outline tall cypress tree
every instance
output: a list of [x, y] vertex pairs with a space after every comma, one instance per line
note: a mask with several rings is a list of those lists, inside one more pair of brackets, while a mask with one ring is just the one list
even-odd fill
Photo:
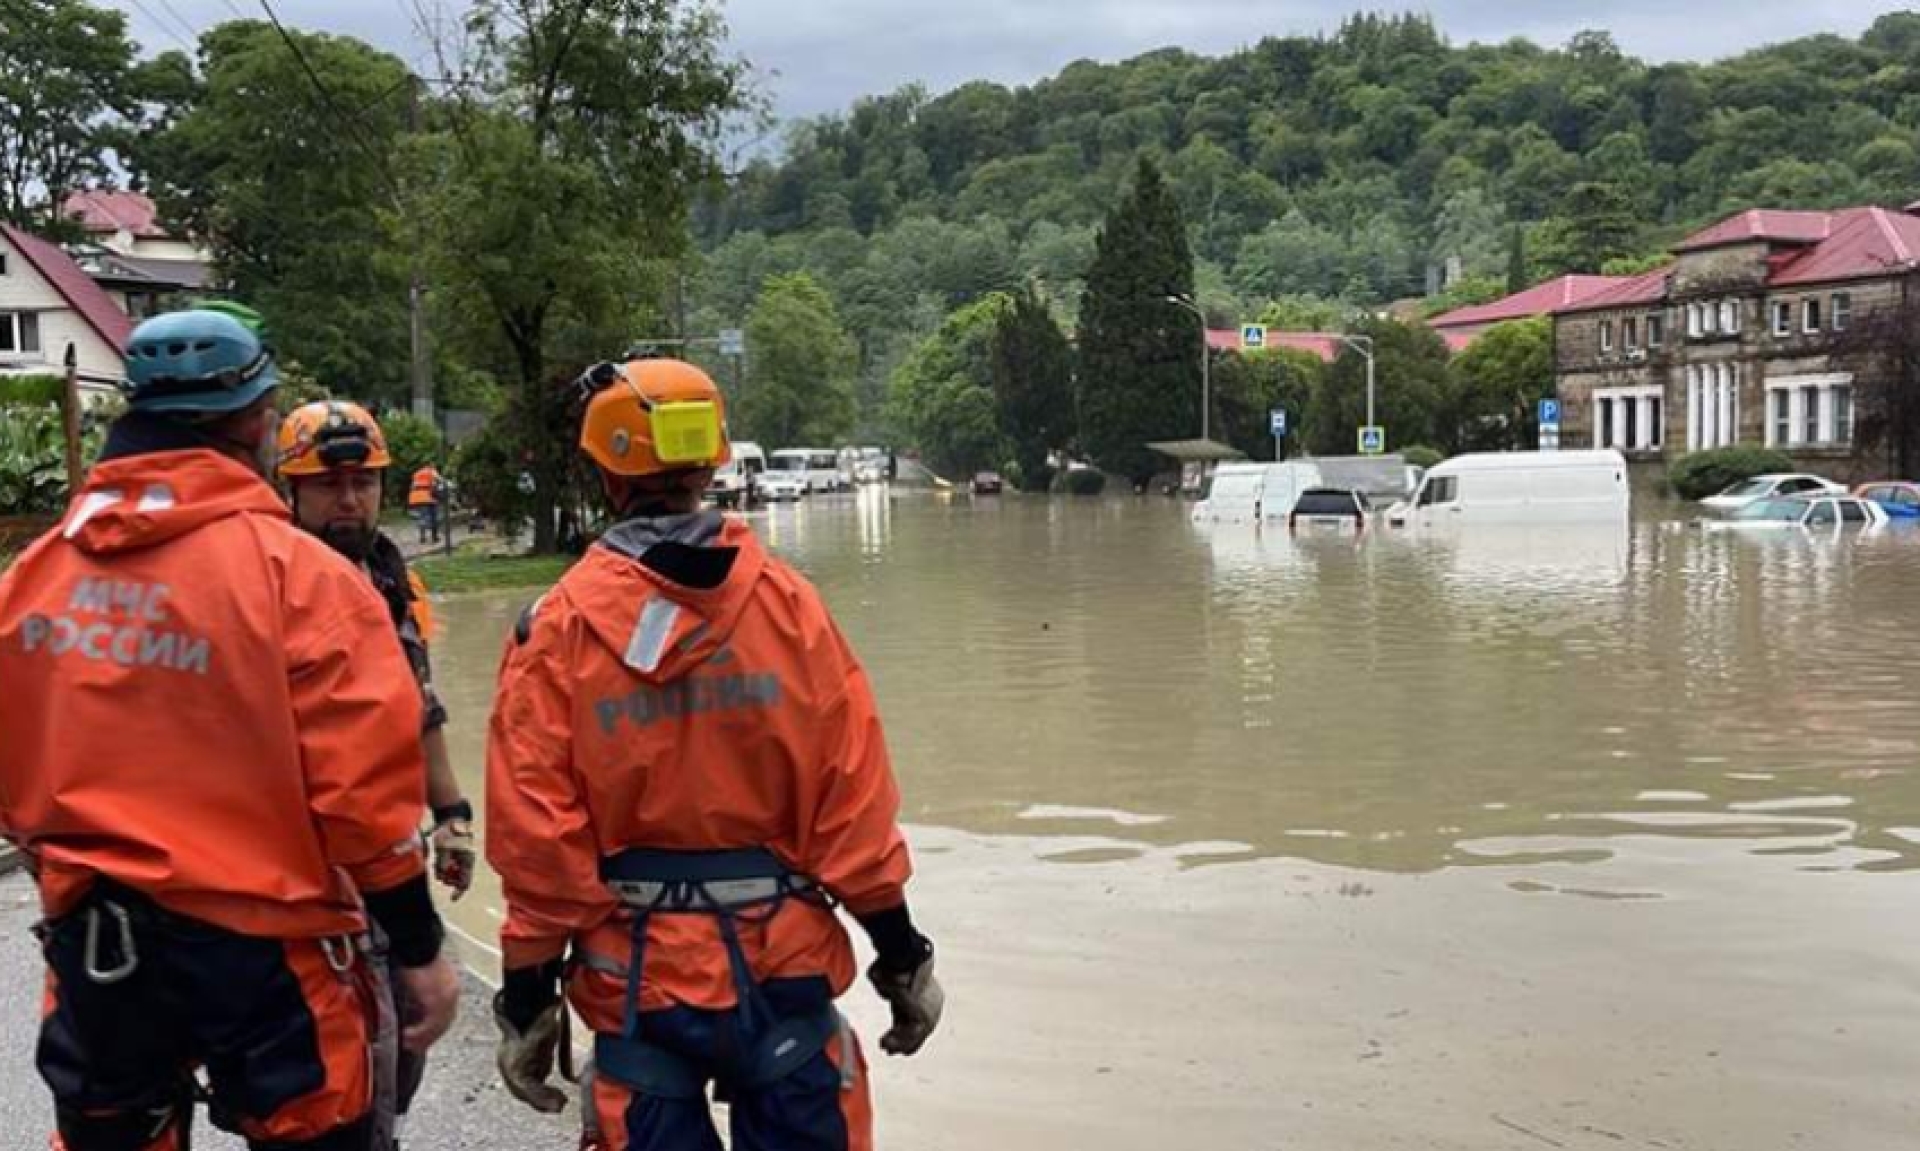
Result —
[[1074, 434], [1073, 347], [1036, 288], [1030, 284], [999, 317], [991, 352], [991, 375], [1002, 433], [1012, 447], [1024, 489], [1046, 491], [1050, 477], [1046, 462], [1050, 451], [1067, 446]]
[[1167, 464], [1145, 446], [1149, 441], [1192, 438], [1199, 434], [1203, 324], [1190, 310], [1167, 301], [1167, 296], [1193, 297], [1194, 265], [1181, 212], [1156, 165], [1142, 156], [1130, 192], [1108, 216], [1099, 235], [1080, 310], [1080, 418], [1083, 443], [1098, 466], [1141, 485]]

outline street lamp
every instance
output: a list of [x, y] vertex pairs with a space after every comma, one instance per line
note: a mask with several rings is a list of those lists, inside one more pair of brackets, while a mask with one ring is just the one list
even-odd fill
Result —
[[1208, 338], [1208, 323], [1204, 312], [1191, 298], [1169, 294], [1163, 297], [1164, 301], [1182, 307], [1194, 315], [1199, 320], [1201, 340], [1202, 395], [1202, 441], [1210, 441], [1210, 350]]
[[1375, 347], [1373, 338], [1369, 336], [1356, 336], [1340, 335], [1338, 339], [1365, 357], [1367, 368], [1366, 427], [1375, 427]]

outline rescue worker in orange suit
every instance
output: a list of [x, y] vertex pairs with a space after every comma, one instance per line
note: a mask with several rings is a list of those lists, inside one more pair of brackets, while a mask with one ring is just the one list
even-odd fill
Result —
[[[374, 418], [358, 404], [322, 400], [296, 409], [281, 423], [276, 462], [295, 522], [360, 568], [380, 594], [417, 683], [423, 709], [422, 743], [426, 761], [426, 792], [433, 823], [428, 837], [435, 875], [457, 901], [472, 884], [476, 859], [472, 825], [474, 814], [453, 771], [445, 734], [446, 710], [434, 688], [429, 646], [434, 624], [425, 584], [408, 566], [398, 546], [378, 529], [384, 475], [392, 463], [383, 432]], [[425, 1061], [401, 1051], [395, 1072], [394, 1126], [396, 1133], [423, 1078]]]
[[419, 695], [382, 600], [353, 567], [294, 524], [268, 481], [276, 435], [274, 360], [255, 333], [230, 315], [191, 311], [146, 320], [127, 347], [129, 407], [63, 519], [0, 579], [0, 833], [23, 849], [40, 887], [48, 981], [36, 1062], [55, 1099], [59, 1147], [71, 1151], [175, 1151], [189, 1139], [197, 1068], [205, 1069], [215, 1123], [240, 1131], [256, 1151], [367, 1151], [374, 1137], [369, 1041], [374, 988], [358, 942], [370, 916], [388, 936], [413, 1013], [403, 1041], [422, 1053], [451, 1025], [459, 993], [425, 877]]
[[911, 858], [896, 819], [899, 800], [868, 679], [810, 584], [764, 550], [743, 521], [700, 508], [712, 472], [729, 458], [722, 400], [713, 382], [695, 366], [666, 359], [601, 365], [585, 375], [582, 444], [620, 521], [519, 622], [504, 651], [488, 745], [488, 859], [501, 877], [506, 903], [497, 1062], [509, 1091], [540, 1111], [559, 1111], [565, 1096], [547, 1081], [560, 1039], [560, 983], [595, 1037], [587, 1123], [590, 1142], [609, 1151], [716, 1151], [721, 1146], [705, 1097], [710, 1084], [728, 1103], [735, 1151], [863, 1151], [872, 1145], [868, 1073], [856, 1039], [833, 1005], [855, 977], [852, 944], [834, 909], [843, 904], [870, 936], [878, 956], [868, 975], [894, 1016], [881, 1048], [898, 1056], [916, 1053], [938, 1024], [943, 1004], [930, 944], [915, 928], [905, 899]]
[[415, 517], [419, 533], [418, 543], [438, 542], [441, 527], [440, 518], [442, 498], [445, 492], [445, 484], [436, 468], [430, 463], [416, 470], [410, 480], [408, 503], [410, 513]]

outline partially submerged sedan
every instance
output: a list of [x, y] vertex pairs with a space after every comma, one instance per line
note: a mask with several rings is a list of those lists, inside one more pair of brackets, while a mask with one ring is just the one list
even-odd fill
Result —
[[1847, 527], [1877, 527], [1887, 522], [1887, 515], [1875, 502], [1848, 495], [1820, 494], [1756, 500], [1735, 511], [1728, 518], [1701, 520], [1701, 526], [1709, 530], [1760, 531], [1792, 528], [1837, 530]]

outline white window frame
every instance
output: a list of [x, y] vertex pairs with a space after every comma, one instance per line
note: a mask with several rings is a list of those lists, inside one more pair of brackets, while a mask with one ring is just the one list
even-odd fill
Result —
[[1702, 308], [1697, 302], [1687, 306], [1688, 338], [1697, 338], [1704, 334], [1702, 328]]
[[1839, 332], [1845, 331], [1850, 327], [1852, 312], [1852, 300], [1850, 292], [1837, 292], [1832, 294], [1829, 306], [1829, 324], [1832, 331]]
[[10, 347], [0, 347], [0, 358], [16, 361], [23, 361], [29, 358], [42, 356], [44, 345], [37, 314], [33, 331], [35, 337], [33, 347], [25, 347], [26, 326], [23, 321], [28, 315], [35, 315], [29, 311], [0, 311], [0, 325], [6, 325]]
[[1773, 315], [1771, 329], [1774, 336], [1778, 338], [1786, 338], [1791, 336], [1793, 331], [1793, 307], [1790, 301], [1778, 300], [1772, 302]]
[[[1857, 418], [1853, 410], [1853, 375], [1849, 373], [1826, 373], [1822, 374], [1769, 377], [1764, 385], [1768, 396], [1766, 433], [1768, 446], [1789, 449], [1838, 449], [1851, 447]], [[1778, 396], [1784, 393], [1787, 398], [1787, 439], [1783, 442], [1779, 437]], [[1841, 393], [1846, 397], [1847, 417], [1844, 428], [1839, 418]], [[1809, 440], [1805, 434], [1811, 421], [1815, 437]], [[1808, 408], [1809, 398], [1814, 406], [1810, 414]]]
[[1602, 354], [1610, 353], [1614, 346], [1614, 328], [1612, 319], [1604, 319], [1599, 322], [1599, 347]]
[[1802, 299], [1802, 334], [1818, 334], [1821, 330], [1820, 297], [1814, 296]]
[[[1664, 445], [1664, 389], [1658, 385], [1635, 385], [1620, 387], [1596, 388], [1593, 392], [1595, 423], [1593, 442], [1596, 448], [1617, 448], [1623, 451], [1649, 452], [1658, 450]], [[1603, 401], [1607, 406], [1610, 426], [1604, 426], [1599, 414]], [[1628, 442], [1628, 412], [1632, 411], [1633, 442]]]
[[1740, 330], [1740, 310], [1738, 301], [1730, 300], [1723, 300], [1718, 303], [1718, 331], [1722, 334], [1737, 334]]
[[8, 253], [0, 250], [0, 277], [4, 277], [8, 275]]
[[1640, 345], [1639, 336], [1639, 322], [1637, 318], [1629, 316], [1621, 319], [1622, 346], [1627, 352], [1632, 352], [1638, 349]]
[[1644, 321], [1643, 328], [1646, 334], [1646, 346], [1650, 349], [1658, 349], [1664, 347], [1664, 314], [1657, 312], [1647, 314]]

